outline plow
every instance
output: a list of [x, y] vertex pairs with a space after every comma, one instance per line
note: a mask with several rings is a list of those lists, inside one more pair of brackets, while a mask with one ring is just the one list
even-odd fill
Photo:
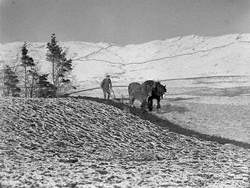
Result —
[[[119, 102], [124, 103], [124, 101], [128, 101], [129, 99], [124, 97], [123, 95], [120, 97], [117, 96], [119, 95], [116, 95], [114, 90], [112, 89], [115, 88], [128, 87], [126, 86], [112, 86], [114, 87], [110, 90], [111, 92], [111, 99], [109, 100], [112, 100], [116, 102]], [[90, 91], [97, 90], [101, 90], [101, 88], [99, 87], [94, 87], [92, 88], [82, 89], [75, 91], [73, 91], [63, 94], [62, 97], [68, 97], [73, 95], [74, 94], [85, 92]]]

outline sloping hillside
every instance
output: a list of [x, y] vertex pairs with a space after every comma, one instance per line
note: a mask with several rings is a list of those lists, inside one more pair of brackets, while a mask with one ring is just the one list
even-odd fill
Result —
[[91, 185], [108, 187], [112, 185], [136, 187], [145, 185], [155, 187], [159, 186], [216, 187], [228, 186], [235, 187], [248, 187], [248, 157], [250, 153], [249, 149], [245, 149], [228, 144], [222, 145], [215, 142], [200, 140], [193, 137], [181, 135], [167, 130], [131, 114], [122, 111], [117, 108], [107, 105], [87, 100], [70, 98], [64, 99], [37, 99], [1, 98], [0, 103], [0, 167], [0, 182], [3, 187], [10, 185], [14, 187], [27, 186], [39, 187], [46, 186], [86, 187]]
[[[167, 79], [205, 76], [246, 75], [250, 75], [250, 66], [249, 62], [250, 54], [250, 34], [234, 34], [217, 37], [201, 37], [192, 35], [183, 37], [178, 37], [161, 41], [153, 41], [143, 44], [120, 46], [114, 44], [102, 43], [70, 42], [62, 42], [61, 44], [67, 52], [69, 57], [73, 59], [74, 68], [73, 73], [75, 81], [83, 87], [98, 86], [100, 81], [107, 72], [112, 75], [114, 83], [118, 85], [125, 85], [132, 81], [142, 81], [148, 79], [157, 79], [162, 80]], [[17, 42], [0, 45], [0, 67], [4, 64], [16, 64], [20, 59], [20, 50], [23, 43]], [[46, 43], [30, 43], [28, 47], [30, 54], [39, 64], [41, 71], [48, 71], [50, 66], [46, 59]]]

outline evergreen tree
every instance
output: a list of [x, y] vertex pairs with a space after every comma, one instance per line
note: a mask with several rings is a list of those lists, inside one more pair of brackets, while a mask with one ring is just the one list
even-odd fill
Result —
[[36, 83], [37, 91], [37, 97], [45, 97], [43, 98], [50, 97], [55, 97], [55, 86], [48, 81], [48, 74], [41, 74], [43, 75], [38, 75], [38, 82]]
[[18, 78], [14, 71], [13, 72], [9, 66], [6, 66], [4, 69], [4, 87], [5, 85], [4, 95], [7, 96], [19, 97], [20, 96], [20, 92], [21, 90], [17, 85], [19, 82]]
[[48, 44], [47, 42], [47, 47], [48, 51], [46, 55], [47, 56], [47, 60], [51, 62], [52, 64], [52, 82], [58, 92], [62, 86], [70, 82], [70, 81], [67, 77], [69, 76], [68, 75], [72, 69], [72, 60], [66, 58], [66, 53], [59, 45], [56, 39], [56, 38], [55, 34], [52, 34], [51, 36], [51, 40]]
[[28, 95], [28, 72], [31, 68], [35, 66], [35, 64], [33, 58], [28, 55], [27, 45], [26, 41], [22, 47], [22, 50], [21, 65], [22, 66], [24, 67], [24, 81], [25, 93], [25, 97], [29, 96]]

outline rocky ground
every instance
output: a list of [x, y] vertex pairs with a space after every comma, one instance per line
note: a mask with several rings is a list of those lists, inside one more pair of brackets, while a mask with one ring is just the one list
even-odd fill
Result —
[[60, 99], [40, 99], [0, 98], [0, 105], [0, 187], [249, 187], [249, 162], [250, 150], [230, 144], [222, 144], [212, 141], [206, 141], [200, 138], [183, 135], [171, 132], [168, 128], [164, 128], [126, 112], [112, 106], [87, 100], [70, 98]]

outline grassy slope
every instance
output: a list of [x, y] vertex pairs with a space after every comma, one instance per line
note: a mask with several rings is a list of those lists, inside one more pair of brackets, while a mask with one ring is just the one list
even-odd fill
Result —
[[236, 187], [242, 187], [247, 186], [247, 158], [249, 150], [231, 145], [222, 145], [217, 142], [203, 140], [195, 137], [178, 134], [170, 131], [165, 127], [161, 127], [112, 106], [83, 99], [68, 98], [64, 99], [29, 99], [8, 98], [0, 100], [0, 112], [1, 116], [0, 123], [0, 148], [1, 162], [0, 179], [2, 185], [22, 186], [27, 185], [42, 186], [83, 186], [87, 184], [100, 185], [118, 185], [141, 186], [146, 185], [157, 186], [161, 185], [206, 186], [230, 185]]

